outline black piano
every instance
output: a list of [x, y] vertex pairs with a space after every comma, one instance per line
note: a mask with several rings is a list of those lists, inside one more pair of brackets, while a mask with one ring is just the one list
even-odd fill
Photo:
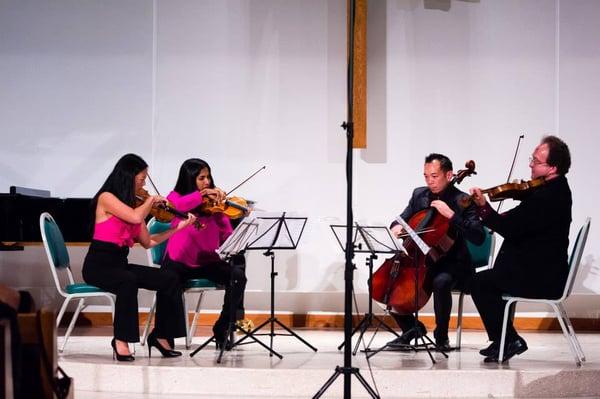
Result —
[[[12, 186], [8, 193], [0, 193], [0, 250], [20, 250], [24, 249], [18, 243], [27, 242], [41, 242], [41, 236], [39, 226], [39, 218], [41, 213], [48, 212], [54, 217], [64, 237], [66, 242], [90, 242], [92, 234], [92, 224], [93, 212], [91, 208], [91, 198], [59, 198], [51, 197], [49, 191], [22, 188]], [[4, 243], [17, 243], [13, 245], [8, 245]]]

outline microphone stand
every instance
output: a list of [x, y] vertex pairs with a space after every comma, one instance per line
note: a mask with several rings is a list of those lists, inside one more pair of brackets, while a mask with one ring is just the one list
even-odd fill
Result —
[[317, 398], [321, 397], [338, 376], [344, 374], [344, 399], [351, 399], [351, 376], [354, 375], [368, 392], [372, 398], [381, 398], [359, 372], [359, 368], [352, 366], [352, 351], [351, 344], [353, 275], [354, 266], [353, 262], [354, 252], [352, 234], [353, 218], [352, 203], [353, 135], [353, 71], [355, 14], [356, 0], [349, 0], [350, 13], [348, 27], [348, 62], [347, 87], [348, 91], [347, 100], [348, 121], [341, 125], [347, 134], [347, 153], [346, 162], [347, 184], [347, 211], [346, 234], [345, 267], [344, 320], [344, 367], [337, 365], [333, 374], [312, 398]]

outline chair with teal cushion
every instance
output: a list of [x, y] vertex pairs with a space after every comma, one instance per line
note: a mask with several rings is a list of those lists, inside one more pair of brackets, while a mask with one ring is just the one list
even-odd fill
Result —
[[[485, 241], [480, 245], [476, 245], [466, 239], [467, 247], [470, 255], [473, 268], [478, 272], [487, 267], [491, 268], [493, 264], [493, 257], [495, 245], [495, 235], [488, 229], [484, 227], [485, 233]], [[459, 294], [459, 300], [457, 316], [457, 324], [455, 349], [459, 350], [461, 346], [462, 325], [463, 307], [465, 292], [462, 290], [455, 290], [454, 292]]]
[[85, 298], [100, 297], [107, 298], [111, 306], [111, 311], [114, 317], [115, 296], [94, 286], [79, 282], [75, 282], [71, 269], [70, 260], [63, 236], [57, 224], [53, 218], [49, 213], [45, 212], [40, 215], [40, 229], [43, 242], [53, 278], [58, 293], [65, 298], [57, 317], [56, 322], [57, 327], [58, 327], [70, 301], [73, 299], [79, 299], [77, 306], [64, 337], [63, 342], [59, 350], [63, 351], [80, 313], [87, 305], [85, 302]]
[[[216, 290], [218, 287], [213, 281], [206, 279], [189, 279], [183, 282], [183, 301], [184, 313], [186, 316], [186, 348], [190, 348], [193, 337], [195, 333], [198, 318], [200, 313], [200, 309], [204, 293], [208, 291]], [[148, 258], [149, 266], [160, 267], [166, 247], [167, 241], [147, 250]], [[153, 218], [148, 223], [148, 231], [152, 234], [160, 233], [169, 229], [171, 223], [162, 223]], [[199, 294], [198, 300], [195, 307], [193, 317], [191, 324], [189, 323], [186, 299], [186, 294]], [[144, 345], [148, 336], [151, 322], [154, 316], [156, 304], [156, 295], [154, 295], [153, 303], [148, 315], [145, 326], [141, 344]]]

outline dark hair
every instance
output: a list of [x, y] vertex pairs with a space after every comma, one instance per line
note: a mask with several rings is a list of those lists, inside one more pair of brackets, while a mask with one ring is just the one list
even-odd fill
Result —
[[440, 163], [440, 169], [444, 172], [452, 171], [453, 170], [453, 166], [451, 161], [447, 156], [437, 153], [432, 153], [425, 157], [425, 163], [430, 163], [434, 161], [434, 160], [438, 160]]
[[204, 168], [208, 169], [208, 175], [210, 182], [210, 188], [214, 188], [215, 186], [210, 167], [207, 162], [197, 158], [191, 158], [184, 161], [180, 168], [178, 178], [174, 190], [181, 195], [185, 195], [197, 191], [196, 178]]
[[132, 207], [135, 205], [135, 176], [144, 170], [148, 167], [147, 163], [138, 155], [129, 153], [123, 156], [117, 162], [112, 171], [93, 199], [92, 204], [94, 215], [99, 195], [105, 192], [110, 192], [124, 203]]
[[561, 175], [565, 175], [568, 173], [571, 163], [570, 151], [566, 143], [556, 136], [549, 135], [542, 138], [541, 144], [547, 144], [549, 149], [548, 155], [546, 163], [551, 166], [555, 166], [557, 169], [557, 173]]

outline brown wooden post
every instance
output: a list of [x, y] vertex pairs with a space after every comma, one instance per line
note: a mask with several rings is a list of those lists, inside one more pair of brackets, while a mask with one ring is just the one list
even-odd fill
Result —
[[[366, 129], [367, 125], [367, 0], [356, 0], [354, 39], [354, 47], [353, 86], [353, 119], [354, 127], [353, 148], [367, 148], [367, 133]], [[347, 13], [349, 21], [350, 12], [349, 8], [351, 3], [347, 1], [348, 9]]]

